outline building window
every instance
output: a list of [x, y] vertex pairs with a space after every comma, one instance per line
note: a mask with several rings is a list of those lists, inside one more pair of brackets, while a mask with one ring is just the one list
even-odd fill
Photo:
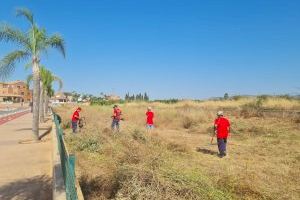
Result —
[[9, 86], [4, 84], [3, 83], [3, 88], [7, 88]]
[[24, 95], [24, 92], [21, 92], [21, 95]]

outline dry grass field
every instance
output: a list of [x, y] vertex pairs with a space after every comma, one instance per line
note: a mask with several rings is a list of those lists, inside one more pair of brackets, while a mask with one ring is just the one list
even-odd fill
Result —
[[[120, 105], [125, 119], [121, 124], [121, 133], [112, 134], [110, 129], [112, 106], [84, 106], [81, 114], [86, 120], [86, 127], [78, 134], [72, 135], [69, 126], [70, 117], [75, 107], [65, 106], [58, 107], [54, 110], [64, 119], [62, 123], [65, 129], [65, 137], [71, 151], [77, 155], [77, 172], [84, 195], [86, 199], [167, 199], [171, 200], [182, 199], [278, 199], [294, 200], [300, 199], [300, 102], [296, 100], [290, 100], [282, 98], [267, 98], [263, 99], [249, 98], [242, 98], [237, 100], [193, 102], [184, 101], [174, 104], [152, 103], [129, 103]], [[226, 116], [230, 119], [232, 126], [231, 135], [228, 146], [228, 156], [222, 159], [217, 156], [217, 143], [210, 144], [213, 121], [217, 110], [224, 110]], [[152, 132], [146, 132], [145, 127], [145, 114], [147, 106], [152, 106], [156, 115], [155, 120], [156, 129]]]

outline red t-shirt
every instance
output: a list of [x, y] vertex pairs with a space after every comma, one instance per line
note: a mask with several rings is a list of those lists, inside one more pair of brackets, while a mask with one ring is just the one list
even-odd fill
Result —
[[114, 108], [113, 117], [115, 120], [121, 120], [121, 115], [122, 111], [118, 108], [116, 108], [115, 110]]
[[79, 112], [77, 110], [73, 113], [72, 117], [72, 121], [75, 122], [79, 120]]
[[147, 120], [147, 124], [152, 125], [153, 125], [154, 112], [150, 111], [148, 111], [147, 113], [146, 111]]
[[230, 124], [229, 120], [223, 117], [221, 117], [216, 119], [214, 124], [215, 124], [217, 132], [217, 138], [227, 138], [229, 133]]

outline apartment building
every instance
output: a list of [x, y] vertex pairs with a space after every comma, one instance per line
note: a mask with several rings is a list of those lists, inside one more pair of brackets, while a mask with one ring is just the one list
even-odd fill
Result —
[[8, 82], [0, 82], [0, 102], [3, 101], [22, 102], [22, 101], [26, 102], [30, 102], [32, 98], [32, 90], [29, 90], [25, 82], [24, 81], [16, 80], [18, 81]]

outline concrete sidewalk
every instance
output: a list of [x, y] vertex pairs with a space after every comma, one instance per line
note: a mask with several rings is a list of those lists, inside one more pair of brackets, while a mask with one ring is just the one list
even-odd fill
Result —
[[[52, 198], [52, 180], [51, 161], [52, 149], [51, 137], [49, 134], [42, 138], [42, 141], [38, 143], [33, 143], [21, 144], [20, 141], [29, 140], [33, 138], [31, 129], [32, 123], [32, 114], [30, 113], [13, 120], [2, 125], [0, 125], [0, 200], [22, 200], [28, 199], [47, 200]], [[44, 134], [51, 125], [50, 119], [47, 123], [40, 125], [40, 135]]]

